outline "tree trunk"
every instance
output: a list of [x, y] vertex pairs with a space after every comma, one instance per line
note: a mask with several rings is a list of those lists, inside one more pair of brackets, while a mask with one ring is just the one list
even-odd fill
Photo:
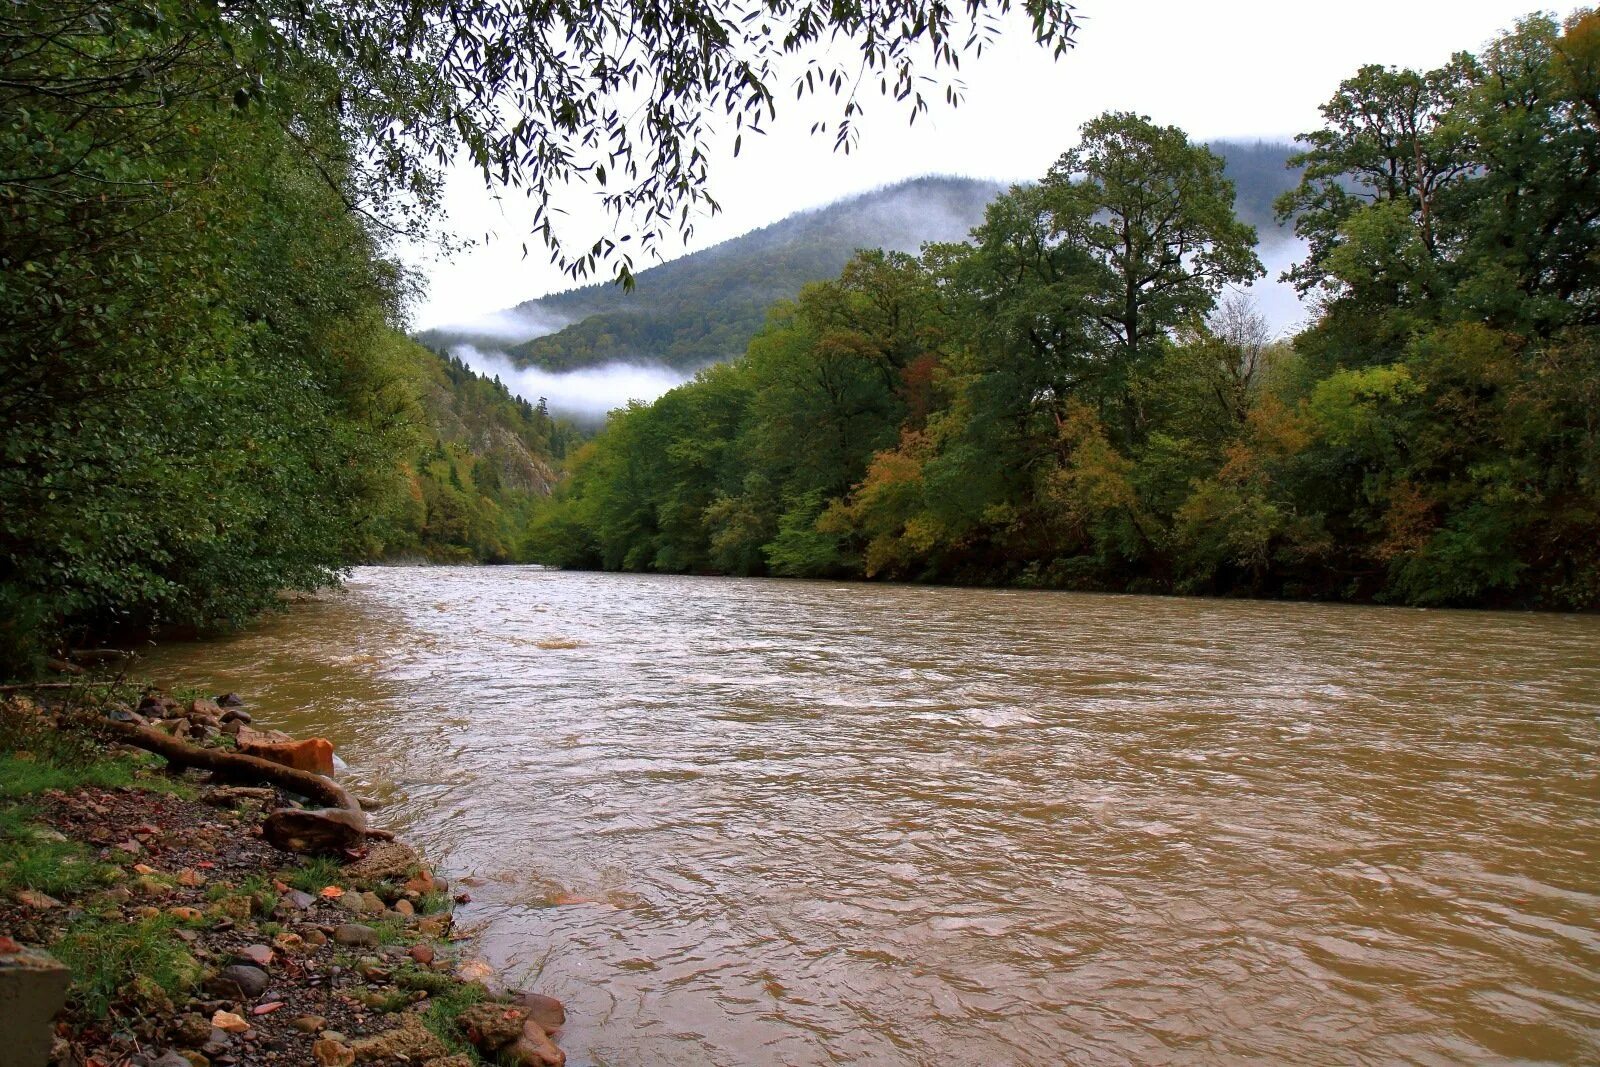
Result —
[[332, 780], [320, 775], [287, 767], [262, 758], [192, 745], [153, 728], [106, 720], [94, 723], [94, 728], [106, 731], [126, 743], [159, 754], [174, 766], [199, 768], [230, 777], [268, 782], [328, 806], [361, 813], [360, 805], [349, 792]]

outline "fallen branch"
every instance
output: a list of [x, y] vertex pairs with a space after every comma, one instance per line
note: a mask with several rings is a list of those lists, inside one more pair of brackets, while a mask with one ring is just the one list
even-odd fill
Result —
[[361, 813], [360, 804], [349, 792], [332, 780], [320, 775], [287, 767], [262, 758], [192, 745], [153, 728], [109, 720], [94, 723], [95, 728], [109, 732], [124, 742], [162, 756], [173, 766], [198, 768], [236, 779], [265, 781], [328, 806]]
[[93, 683], [78, 681], [76, 682], [37, 682], [0, 685], [0, 693], [26, 692], [40, 690], [58, 690], [81, 689]]

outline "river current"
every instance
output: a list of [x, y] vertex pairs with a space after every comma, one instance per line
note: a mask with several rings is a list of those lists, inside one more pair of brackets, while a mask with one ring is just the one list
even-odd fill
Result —
[[457, 918], [513, 982], [563, 999], [570, 1019], [558, 1038], [574, 1066], [664, 1065], [1600, 1062], [1600, 618], [799, 582], [568, 573], [529, 568], [359, 568], [347, 585], [229, 639], [153, 649], [143, 669], [166, 684], [240, 691], [263, 724], [333, 739], [357, 793], [383, 803], [374, 818], [422, 846], [445, 875], [473, 886]]

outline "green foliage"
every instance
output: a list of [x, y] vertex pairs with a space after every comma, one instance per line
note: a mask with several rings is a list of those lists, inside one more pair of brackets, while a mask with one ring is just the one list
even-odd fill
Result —
[[516, 397], [498, 380], [477, 375], [458, 358], [407, 345], [408, 387], [414, 399], [413, 421], [420, 429], [410, 444], [414, 457], [400, 464], [399, 488], [374, 524], [367, 557], [377, 559], [422, 558], [438, 562], [505, 562], [520, 558], [518, 543], [538, 500], [547, 495], [555, 478], [553, 467], [575, 440], [577, 431], [566, 422], [552, 418], [544, 407]]
[[1220, 158], [1175, 130], [1126, 113], [1098, 117], [1044, 180], [997, 198], [968, 243], [926, 246], [921, 257], [860, 253], [834, 282], [811, 285], [774, 309], [740, 361], [616, 417], [581, 454], [528, 542], [534, 557], [567, 565], [1024, 584], [1125, 590], [1368, 599], [1422, 604], [1600, 608], [1600, 294], [1597, 289], [1600, 134], [1591, 105], [1600, 74], [1600, 18], [1580, 12], [1564, 26], [1533, 16], [1485, 50], [1427, 74], [1365, 67], [1325, 106], [1326, 128], [1305, 137], [1299, 181], [1280, 201], [1311, 248], [1294, 277], [1320, 297], [1321, 316], [1291, 343], [1275, 341], [1247, 303], [1222, 293], [1261, 272]]

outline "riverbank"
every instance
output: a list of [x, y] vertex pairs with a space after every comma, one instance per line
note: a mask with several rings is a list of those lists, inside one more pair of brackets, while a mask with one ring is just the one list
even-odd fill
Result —
[[148, 692], [136, 706], [125, 691], [40, 703], [20, 694], [0, 704], [0, 970], [42, 948], [71, 972], [66, 1002], [49, 1035], [48, 1063], [62, 1067], [182, 1067], [372, 1063], [461, 1067], [490, 1062], [557, 1067], [566, 1059], [550, 1038], [565, 1020], [559, 1001], [502, 988], [488, 966], [464, 953], [449, 907], [464, 899], [405, 842], [383, 840], [332, 856], [282, 850], [262, 836], [267, 813], [297, 809], [297, 798], [278, 785], [217, 780], [217, 775], [162, 767], [161, 761], [95, 728], [101, 721], [158, 728], [162, 734], [229, 753], [251, 717], [202, 698], [176, 699]]

